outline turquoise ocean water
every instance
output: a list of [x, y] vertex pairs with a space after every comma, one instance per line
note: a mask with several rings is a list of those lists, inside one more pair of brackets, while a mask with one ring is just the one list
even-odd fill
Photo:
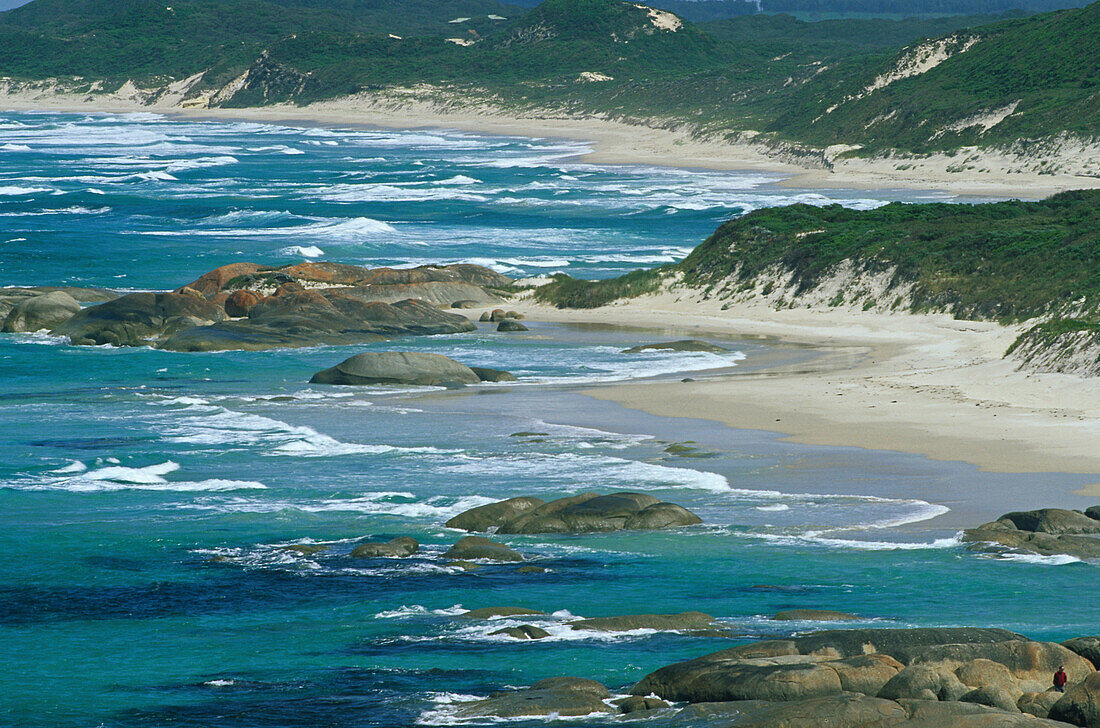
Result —
[[[390, 726], [446, 723], [453, 700], [562, 674], [595, 678], [619, 690], [662, 664], [727, 647], [732, 641], [667, 633], [577, 633], [564, 625], [575, 616], [702, 610], [748, 640], [808, 629], [811, 625], [771, 623], [766, 616], [788, 607], [839, 609], [866, 616], [863, 625], [997, 625], [1053, 640], [1095, 631], [1100, 603], [1077, 598], [1097, 567], [1064, 559], [995, 560], [967, 554], [954, 539], [957, 528], [1021, 506], [1082, 505], [1067, 491], [1096, 477], [997, 475], [913, 456], [782, 443], [774, 436], [636, 414], [575, 394], [577, 386], [730, 367], [751, 369], [775, 358], [809, 356], [751, 341], [728, 341], [732, 353], [621, 355], [620, 349], [677, 332], [620, 331], [535, 323], [530, 334], [504, 338], [489, 331], [363, 346], [204, 354], [71, 346], [42, 334], [0, 336], [0, 666], [7, 679], [0, 695], [0, 725], [69, 727]], [[152, 115], [103, 116], [0, 113], [0, 285], [84, 285], [143, 291], [174, 288], [219, 265], [244, 260], [276, 264], [315, 258], [370, 266], [475, 261], [516, 277], [562, 272], [600, 278], [682, 257], [723, 220], [757, 207], [800, 201], [870, 207], [891, 199], [945, 199], [888, 192], [826, 193], [778, 188], [770, 175], [587, 165], [577, 160], [582, 144], [433, 131], [297, 128], [250, 123], [183, 121]], [[699, 512], [707, 525], [674, 532], [508, 538], [547, 573], [517, 574], [514, 566], [488, 566], [473, 575], [446, 566], [441, 553], [461, 535], [441, 525], [462, 509], [521, 493], [549, 497], [623, 489], [648, 491]], [[441, 352], [468, 363], [509, 369], [520, 383], [460, 392], [310, 386], [309, 375], [363, 349]], [[464, 608], [522, 604], [551, 614], [526, 621], [552, 632], [546, 640], [520, 644], [488, 633], [517, 622], [467, 623], [454, 618]], [[355, 542], [401, 535], [421, 540], [423, 553], [401, 561], [351, 559]], [[679, 459], [663, 452], [669, 442], [691, 439], [712, 457]], [[332, 545], [308, 559], [278, 549], [307, 541]], [[1075, 604], [1051, 623], [1052, 604]]]

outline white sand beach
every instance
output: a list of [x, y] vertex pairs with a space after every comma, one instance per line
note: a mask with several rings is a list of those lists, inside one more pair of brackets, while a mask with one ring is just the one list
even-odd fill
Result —
[[[1016, 371], [1013, 360], [1001, 358], [1019, 330], [993, 323], [955, 320], [945, 315], [884, 314], [846, 309], [774, 309], [757, 303], [737, 303], [722, 311], [719, 301], [700, 301], [695, 295], [666, 293], [588, 310], [560, 310], [544, 306], [514, 306], [532, 320], [583, 322], [650, 328], [661, 334], [654, 340], [714, 336], [769, 336], [779, 341], [818, 347], [823, 355], [809, 363], [756, 372], [695, 376], [692, 382], [647, 381], [590, 389], [588, 395], [655, 414], [710, 419], [735, 427], [778, 431], [801, 443], [893, 450], [973, 463], [988, 471], [1100, 473], [1100, 381], [1062, 374], [1032, 374]], [[1100, 497], [1100, 483], [1077, 494]]]

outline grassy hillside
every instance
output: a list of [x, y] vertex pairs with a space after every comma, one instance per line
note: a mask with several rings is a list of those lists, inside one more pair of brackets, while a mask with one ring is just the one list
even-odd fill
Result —
[[1003, 22], [957, 34], [942, 47], [951, 56], [927, 72], [894, 81], [882, 88], [868, 92], [876, 78], [906, 64], [916, 53], [906, 50], [860, 78], [824, 74], [807, 86], [785, 113], [779, 113], [767, 128], [789, 137], [820, 144], [835, 140], [867, 145], [868, 151], [894, 147], [917, 151], [948, 149], [971, 144], [990, 144], [1066, 131], [1092, 137], [1100, 128], [1100, 2], [1083, 8]]
[[[976, 204], [892, 204], [865, 212], [834, 205], [822, 207], [799, 205], [758, 210], [724, 224], [682, 262], [604, 282], [584, 282], [563, 278], [537, 291], [540, 299], [571, 307], [590, 306], [651, 291], [664, 276], [679, 273], [684, 284], [723, 298], [753, 294], [760, 282], [790, 276], [789, 305], [801, 305], [798, 299], [843, 267], [858, 273], [891, 273], [885, 293], [866, 290], [847, 291], [832, 303], [893, 308], [901, 291], [906, 306], [914, 311], [945, 311], [961, 317], [1014, 323], [1038, 317], [1076, 320], [1081, 327], [1095, 327], [1100, 315], [1100, 190], [1062, 193], [1043, 201]], [[1059, 330], [1069, 324], [1046, 324]]]

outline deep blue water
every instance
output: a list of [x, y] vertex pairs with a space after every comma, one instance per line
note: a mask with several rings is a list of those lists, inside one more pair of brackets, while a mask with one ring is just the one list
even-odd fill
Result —
[[[997, 475], [908, 455], [792, 445], [770, 436], [632, 414], [573, 393], [577, 385], [730, 366], [751, 367], [776, 353], [760, 343], [729, 340], [729, 355], [665, 354], [625, 357], [620, 349], [655, 339], [653, 333], [568, 327], [535, 322], [530, 334], [503, 339], [489, 331], [353, 347], [203, 354], [72, 346], [44, 335], [0, 335], [0, 669], [9, 678], [0, 694], [0, 724], [17, 726], [394, 726], [445, 721], [448, 701], [563, 674], [595, 678], [619, 690], [662, 664], [730, 646], [730, 641], [665, 633], [593, 634], [569, 631], [568, 618], [643, 612], [706, 611], [747, 639], [810, 628], [766, 619], [780, 608], [805, 607], [855, 611], [870, 625], [996, 625], [1055, 640], [1095, 631], [1100, 605], [1078, 597], [1097, 567], [1062, 559], [996, 560], [969, 555], [952, 538], [959, 524], [990, 515], [988, 493], [1003, 493], [1008, 507], [1036, 506], [1095, 477]], [[0, 114], [0, 284], [62, 284], [157, 290], [176, 287], [221, 264], [246, 260], [275, 264], [312, 257], [366, 265], [476, 261], [516, 276], [562, 271], [595, 278], [681, 257], [724, 219], [752, 208], [797, 200], [871, 206], [899, 194], [823, 194], [783, 189], [765, 175], [586, 165], [574, 159], [582, 144], [442, 132], [301, 128], [173, 120], [155, 116]], [[522, 493], [549, 497], [618, 489], [645, 490], [698, 511], [707, 525], [674, 532], [508, 538], [507, 542], [550, 571], [533, 575], [495, 564], [471, 574], [446, 566], [441, 553], [461, 535], [441, 524], [463, 508]], [[459, 392], [309, 386], [309, 375], [363, 349], [427, 350], [518, 373], [521, 383]], [[521, 620], [548, 628], [551, 639], [518, 644], [488, 633], [513, 622], [469, 623], [454, 618], [461, 609], [503, 604], [540, 608], [552, 616]], [[423, 553], [398, 562], [349, 558], [355, 542], [401, 535], [421, 540]], [[677, 458], [663, 452], [669, 442], [691, 439], [712, 458]], [[297, 543], [329, 543], [329, 551], [303, 558], [278, 548]], [[1075, 605], [1052, 624], [1050, 604]]]

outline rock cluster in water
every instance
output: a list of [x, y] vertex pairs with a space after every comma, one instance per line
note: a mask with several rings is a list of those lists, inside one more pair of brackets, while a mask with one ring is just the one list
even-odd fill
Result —
[[1067, 555], [1082, 559], [1100, 559], [1100, 506], [1095, 506], [1083, 511], [1077, 511], [1051, 508], [1005, 514], [995, 521], [965, 531], [961, 540], [969, 543], [968, 550], [1001, 555], [1008, 554], [1031, 553], [1042, 555]]
[[[1008, 630], [976, 628], [918, 628], [910, 629], [867, 629], [826, 631], [792, 639], [747, 644], [660, 668], [630, 688], [631, 698], [614, 702], [605, 686], [579, 678], [552, 678], [524, 688], [457, 705], [456, 716], [465, 719], [631, 713], [664, 717], [662, 724], [694, 725], [700, 722], [749, 728], [828, 726], [832, 728], [1045, 728], [1100, 725], [1100, 675], [1089, 660], [1073, 648], [1081, 644], [1092, 650], [1100, 637], [1080, 638], [1062, 644], [1034, 641]], [[1070, 681], [1064, 694], [1050, 689], [1052, 674], [1063, 665]], [[689, 704], [674, 709], [673, 703]]]
[[547, 502], [535, 497], [518, 497], [470, 509], [448, 520], [445, 526], [470, 531], [487, 531], [494, 527], [501, 534], [573, 533], [627, 530], [652, 530], [694, 525], [702, 522], [700, 518], [681, 506], [661, 501], [651, 495], [626, 492], [604, 495], [588, 493]]
[[68, 287], [64, 288], [43, 286], [27, 288], [0, 288], [0, 330], [6, 333], [22, 333], [53, 329], [69, 319], [81, 310], [81, 302], [102, 302], [111, 300], [117, 297], [116, 293], [104, 289]]
[[276, 269], [251, 263], [230, 264], [208, 273], [171, 293], [132, 293], [80, 311], [67, 300], [41, 301], [34, 305], [53, 312], [52, 318], [40, 315], [33, 323], [78, 344], [152, 347], [176, 351], [257, 350], [318, 345], [339, 345], [377, 341], [396, 336], [458, 333], [476, 329], [465, 316], [443, 310], [459, 300], [466, 304], [490, 305], [501, 300], [494, 291], [510, 286], [512, 280], [477, 265], [422, 266], [414, 269], [367, 268], [319, 261]]

